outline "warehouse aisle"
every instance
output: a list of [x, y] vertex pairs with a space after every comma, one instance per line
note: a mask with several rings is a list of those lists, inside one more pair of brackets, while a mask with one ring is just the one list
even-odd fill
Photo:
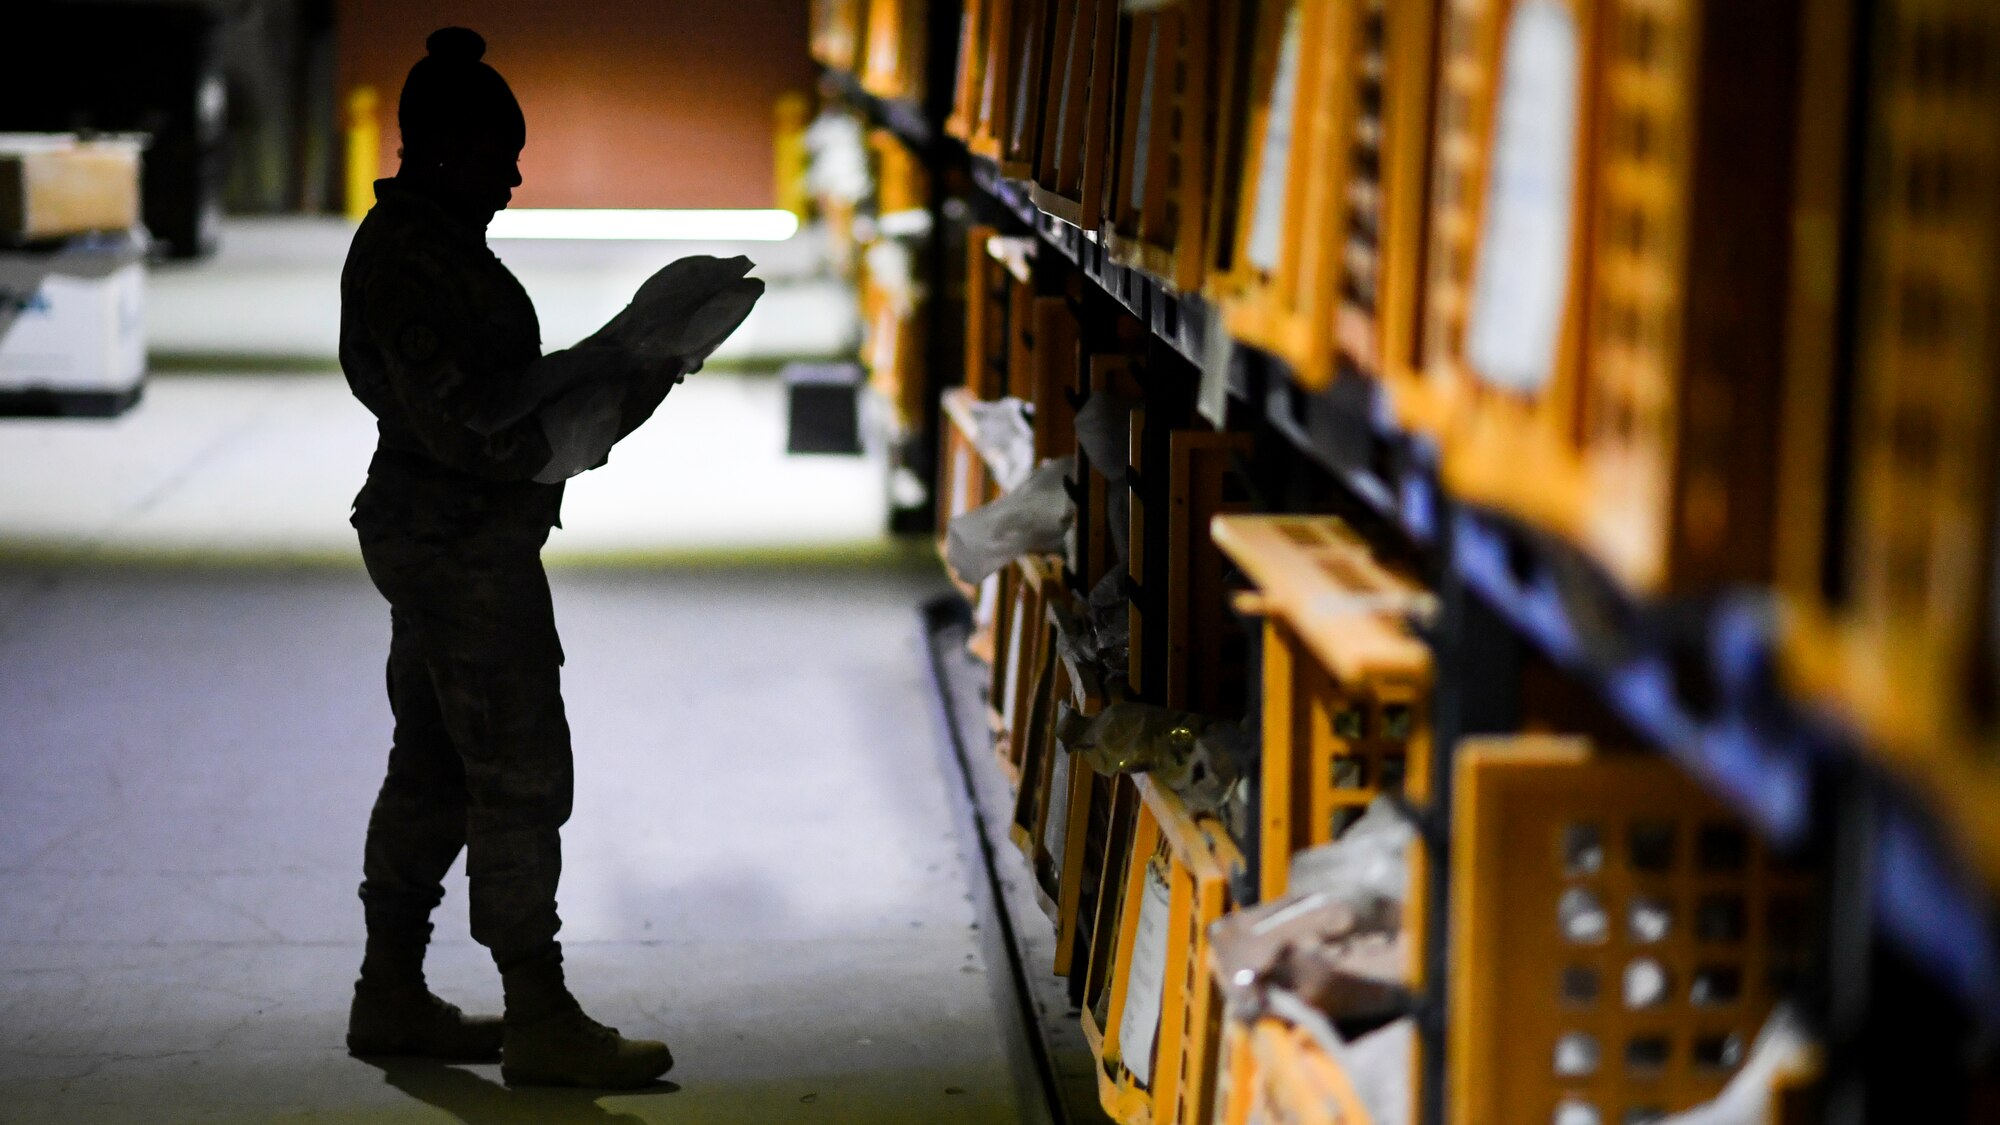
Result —
[[[380, 684], [387, 615], [362, 573], [344, 569], [16, 568], [0, 571], [0, 1051], [0, 1118], [10, 1123], [147, 1122], [996, 1122], [1017, 1120], [1005, 1011], [992, 997], [928, 703], [914, 606], [935, 587], [931, 571], [917, 568], [558, 570], [554, 590], [568, 654], [565, 682], [580, 769], [562, 901], [573, 981], [589, 1009], [625, 1031], [670, 1039], [679, 1059], [672, 1086], [625, 1096], [503, 1089], [495, 1067], [371, 1066], [341, 1052], [345, 1004], [360, 950], [358, 847], [390, 728]], [[450, 882], [431, 974], [440, 992], [471, 1007], [495, 1008], [500, 988], [482, 950], [467, 940], [462, 870]]]

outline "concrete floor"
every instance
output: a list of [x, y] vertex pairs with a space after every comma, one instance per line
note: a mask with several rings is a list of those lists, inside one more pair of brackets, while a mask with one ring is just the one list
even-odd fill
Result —
[[[628, 1032], [668, 1038], [678, 1054], [671, 1087], [627, 1095], [504, 1090], [494, 1067], [378, 1066], [347, 1058], [339, 1044], [362, 933], [355, 887], [360, 841], [390, 728], [380, 689], [387, 616], [362, 574], [350, 570], [0, 570], [0, 1058], [0, 1121], [37, 1122], [995, 1122], [1017, 1120], [1005, 1017], [990, 988], [926, 698], [914, 604], [935, 587], [927, 572], [885, 568], [557, 571], [555, 596], [569, 656], [565, 680], [580, 769], [561, 900], [572, 980], [589, 1009]], [[453, 873], [431, 962], [434, 985], [469, 1008], [496, 1008], [498, 980], [466, 929], [462, 873]]]

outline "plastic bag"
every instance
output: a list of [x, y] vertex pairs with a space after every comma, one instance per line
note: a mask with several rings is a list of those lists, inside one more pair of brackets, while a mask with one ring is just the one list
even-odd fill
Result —
[[1411, 1073], [1416, 1044], [1416, 1027], [1414, 1018], [1402, 1017], [1356, 1039], [1347, 1045], [1340, 1060], [1356, 1096], [1376, 1125], [1409, 1125], [1413, 1118]]
[[1128, 570], [1122, 558], [1091, 591], [1087, 599], [1089, 623], [1100, 664], [1122, 676], [1129, 663], [1130, 619], [1130, 602], [1125, 593]]
[[688, 370], [697, 369], [746, 318], [764, 291], [764, 282], [747, 276], [755, 263], [741, 255], [725, 259], [695, 254], [669, 263], [642, 284], [627, 307], [584, 343], [607, 343], [620, 347], [644, 362], [684, 361]]
[[975, 400], [968, 404], [975, 428], [974, 443], [991, 469], [1003, 491], [1013, 491], [1028, 477], [1033, 467], [1033, 428], [1027, 416], [1027, 406], [1021, 399], [1009, 397], [990, 402]]
[[1781, 1003], [1766, 1020], [1742, 1066], [1717, 1097], [1701, 1106], [1661, 1119], [1657, 1125], [1764, 1125], [1769, 1120], [1773, 1085], [1782, 1074], [1810, 1067], [1814, 1049], [1810, 1038], [1791, 1007]]
[[1125, 479], [1128, 466], [1130, 435], [1130, 416], [1140, 401], [1101, 390], [1091, 395], [1077, 413], [1074, 424], [1079, 446], [1091, 466], [1115, 483]]
[[1292, 857], [1287, 885], [1297, 894], [1325, 893], [1364, 911], [1383, 903], [1401, 905], [1407, 897], [1409, 880], [1409, 850], [1416, 837], [1415, 827], [1391, 801], [1379, 796], [1370, 803], [1365, 814], [1335, 841], [1300, 851]]
[[1057, 635], [1058, 650], [1073, 663], [1093, 669], [1105, 680], [1124, 679], [1129, 659], [1129, 603], [1124, 594], [1125, 569], [1121, 563], [1094, 587], [1078, 614], [1066, 605], [1058, 608], [1063, 627]]
[[1260, 740], [1240, 722], [1209, 720], [1199, 729], [1187, 753], [1155, 770], [1159, 780], [1176, 793], [1192, 813], [1217, 817], [1230, 824], [1232, 831], [1240, 833], [1244, 826], [1234, 823], [1233, 809], [1247, 806], [1247, 778], [1256, 768]]
[[483, 420], [496, 429], [533, 409], [551, 448], [551, 460], [533, 479], [545, 483], [556, 483], [604, 463], [613, 444], [648, 419], [669, 390], [687, 372], [698, 369], [713, 351], [743, 323], [764, 291], [763, 281], [746, 276], [755, 263], [743, 255], [727, 259], [698, 255], [678, 259], [650, 276], [625, 308], [596, 333], [572, 349], [546, 357], [530, 368], [514, 409]]
[[1019, 556], [1058, 553], [1063, 547], [1065, 533], [1075, 519], [1075, 509], [1063, 484], [1073, 465], [1073, 458], [1066, 457], [1044, 464], [1016, 489], [987, 504], [954, 517], [947, 528], [946, 561], [962, 581], [975, 585]]
[[860, 121], [851, 115], [833, 110], [826, 110], [807, 128], [803, 139], [809, 155], [806, 177], [807, 190], [813, 195], [858, 204], [870, 194], [871, 186], [864, 129]]
[[1083, 756], [1100, 774], [1141, 773], [1180, 767], [1194, 752], [1200, 733], [1214, 721], [1198, 714], [1126, 700], [1111, 703], [1093, 717], [1070, 714], [1058, 723], [1057, 737], [1065, 750]]

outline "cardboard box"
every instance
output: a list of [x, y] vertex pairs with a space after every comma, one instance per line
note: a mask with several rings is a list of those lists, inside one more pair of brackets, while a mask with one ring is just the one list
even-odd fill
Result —
[[121, 394], [137, 388], [144, 374], [146, 361], [143, 312], [144, 266], [134, 260], [96, 278], [52, 272], [30, 294], [0, 291], [0, 298], [15, 306], [15, 317], [0, 338], [0, 392], [51, 392], [63, 394]]
[[140, 223], [140, 142], [131, 138], [81, 140], [74, 136], [57, 134], [0, 134], [0, 241], [19, 243], [59, 238], [90, 232], [131, 230]]

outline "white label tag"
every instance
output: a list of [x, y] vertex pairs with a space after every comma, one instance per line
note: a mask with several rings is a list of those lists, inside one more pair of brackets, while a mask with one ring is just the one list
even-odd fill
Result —
[[1501, 388], [1532, 393], [1543, 389], [1554, 372], [1568, 283], [1569, 245], [1575, 189], [1575, 144], [1579, 110], [1577, 33], [1571, 12], [1556, 0], [1524, 0], [1515, 12], [1507, 37], [1486, 204], [1484, 236], [1479, 251], [1467, 345], [1468, 359], [1484, 381]]
[[1154, 1052], [1162, 1006], [1171, 900], [1171, 890], [1149, 862], [1130, 965], [1119, 1035], [1120, 1054], [1126, 1068], [1140, 1085], [1150, 1087]]
[[1304, 16], [1296, 3], [1288, 10], [1280, 53], [1276, 67], [1260, 162], [1247, 255], [1254, 267], [1267, 272], [1276, 271], [1285, 228], [1285, 214]]

